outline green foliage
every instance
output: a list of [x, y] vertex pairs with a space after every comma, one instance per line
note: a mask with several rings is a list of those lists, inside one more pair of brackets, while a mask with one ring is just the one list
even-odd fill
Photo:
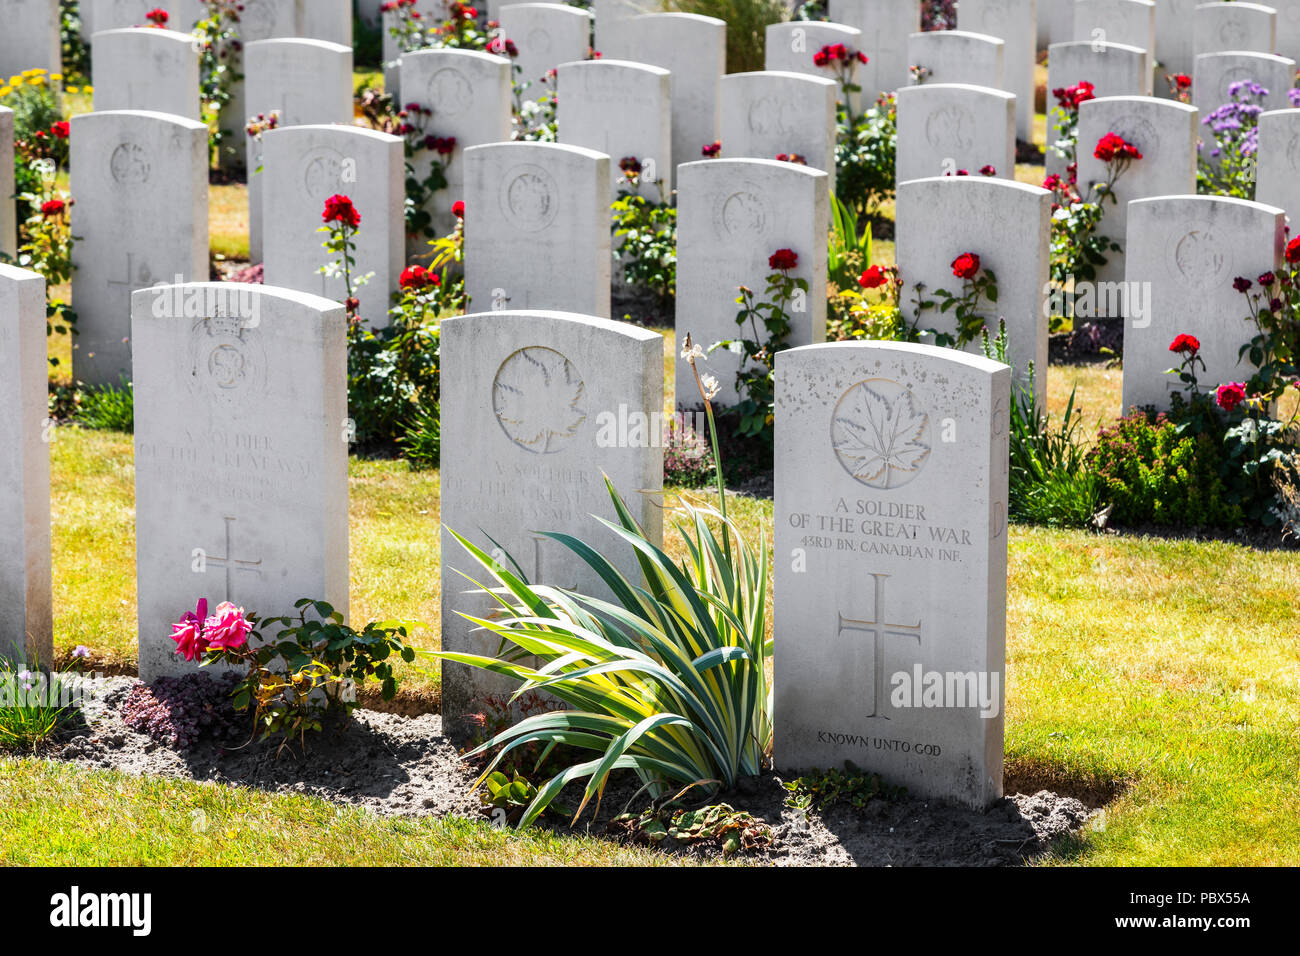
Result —
[[726, 73], [761, 71], [765, 69], [765, 45], [766, 27], [771, 24], [781, 22], [787, 18], [787, 6], [780, 0], [671, 0], [664, 8], [687, 13], [715, 17], [726, 22]]
[[1209, 433], [1183, 434], [1167, 414], [1138, 410], [1100, 431], [1096, 445], [1087, 453], [1088, 464], [1096, 473], [1101, 503], [1113, 506], [1111, 520], [1118, 525], [1133, 526], [1148, 523], [1164, 526], [1236, 527], [1244, 517], [1241, 507], [1227, 502], [1227, 490], [1220, 476], [1224, 454]]
[[813, 810], [825, 811], [842, 802], [860, 811], [875, 799], [896, 800], [907, 792], [904, 788], [884, 784], [879, 775], [865, 772], [846, 760], [845, 770], [834, 769], [809, 773], [784, 783], [783, 787], [789, 792], [785, 802], [787, 807], [806, 813]]
[[420, 406], [411, 419], [403, 427], [403, 432], [398, 442], [409, 465], [412, 470], [425, 470], [437, 468], [440, 462], [440, 410], [437, 404], [428, 407]]
[[104, 385], [84, 388], [79, 398], [76, 419], [82, 425], [88, 428], [133, 433], [133, 391], [131, 383], [122, 378], [120, 386]]
[[669, 307], [675, 296], [676, 268], [676, 232], [677, 212], [675, 207], [662, 199], [656, 202], [628, 189], [620, 191], [619, 198], [612, 204], [613, 257], [622, 263], [625, 284], [645, 289], [653, 294], [661, 308]]
[[897, 145], [897, 118], [894, 94], [885, 94], [850, 125], [847, 116], [841, 111], [836, 140], [836, 195], [861, 217], [877, 213], [880, 204], [894, 195]]
[[233, 97], [234, 86], [243, 78], [238, 6], [237, 0], [204, 0], [203, 16], [193, 27], [200, 54], [200, 94], [203, 120], [210, 128], [209, 147], [217, 153], [228, 139], [242, 130], [246, 117], [231, 117], [228, 107]]
[[[452, 533], [498, 585], [483, 588], [499, 605], [491, 615], [466, 619], [502, 638], [498, 657], [439, 651], [437, 657], [502, 674], [522, 682], [514, 697], [545, 690], [573, 709], [529, 716], [475, 749], [474, 754], [500, 747], [478, 782], [482, 783], [512, 749], [537, 743], [548, 749], [561, 744], [597, 755], [591, 760], [572, 763], [543, 783], [519, 823], [527, 827], [572, 780], [588, 779], [579, 815], [591, 798], [602, 794], [612, 770], [632, 769], [655, 798], [694, 784], [711, 792], [734, 785], [739, 776], [759, 774], [772, 744], [771, 702], [766, 668], [771, 654], [765, 611], [768, 552], [764, 541], [756, 555], [723, 513], [686, 506], [687, 522], [676, 526], [690, 557], [679, 567], [645, 535], [610, 482], [605, 480], [619, 522], [601, 522], [637, 554], [645, 584], [633, 583], [592, 547], [562, 532], [545, 535], [573, 551], [613, 591], [613, 602], [527, 581], [511, 559], [507, 568], [452, 529]], [[721, 542], [712, 525], [721, 525]]]
[[[0, 98], [0, 103], [14, 111], [14, 139], [16, 145], [21, 142], [29, 142], [37, 138], [37, 134], [46, 134], [55, 123], [63, 119], [58, 93], [50, 83], [44, 72], [27, 77], [25, 82], [9, 88], [10, 92]], [[1, 83], [9, 78], [0, 78]]]
[[[1097, 512], [1098, 498], [1097, 480], [1090, 468], [1081, 438], [1082, 414], [1075, 407], [1076, 388], [1072, 392], [1060, 424], [1053, 424], [1050, 413], [1042, 411], [1033, 389], [1034, 365], [1029, 363], [1026, 385], [1016, 388], [1010, 410], [1009, 434], [1008, 513], [1011, 518], [1039, 525], [1066, 527], [1086, 527]], [[1000, 323], [999, 336], [991, 342], [985, 333], [982, 347], [986, 356], [1008, 365], [1005, 323]]]
[[493, 771], [484, 780], [480, 800], [485, 809], [506, 811], [506, 821], [516, 825], [528, 806], [537, 796], [537, 788], [522, 773], [516, 772], [512, 778], [499, 771]]
[[751, 853], [770, 847], [773, 842], [771, 828], [748, 812], [738, 811], [729, 804], [722, 803], [695, 809], [648, 809], [639, 814], [624, 813], [611, 820], [611, 829], [625, 834], [637, 842], [668, 848], [702, 845], [716, 845], [726, 857], [741, 852]]
[[219, 663], [248, 669], [232, 695], [236, 710], [253, 709], [254, 720], [263, 740], [274, 734], [284, 734], [283, 748], [295, 735], [304, 743], [307, 730], [320, 730], [326, 710], [349, 712], [357, 705], [353, 688], [371, 678], [380, 681], [384, 700], [392, 699], [396, 693], [395, 657], [409, 663], [415, 660], [415, 649], [406, 643], [409, 622], [370, 622], [359, 632], [344, 623], [343, 615], [326, 602], [307, 598], [296, 601], [297, 616], [267, 617], [248, 616], [255, 638], [237, 650], [211, 651], [203, 663], [208, 666]]
[[0, 750], [29, 750], [50, 738], [73, 714], [71, 703], [73, 687], [55, 672], [42, 672], [38, 667], [14, 669], [0, 659]]
[[833, 192], [830, 196], [831, 218], [831, 230], [828, 248], [828, 282], [836, 289], [856, 289], [858, 277], [871, 264], [872, 236], [869, 224], [858, 229], [856, 213]]
[[939, 314], [953, 313], [957, 333], [927, 331], [934, 336], [935, 345], [963, 349], [986, 333], [988, 319], [982, 308], [983, 302], [995, 307], [998, 301], [997, 279], [992, 270], [979, 266], [977, 258], [975, 275], [962, 279], [961, 292], [953, 293], [943, 288], [936, 289], [927, 299], [922, 283], [916, 284], [914, 302], [916, 313], [915, 323], [919, 326], [925, 313], [936, 308]]

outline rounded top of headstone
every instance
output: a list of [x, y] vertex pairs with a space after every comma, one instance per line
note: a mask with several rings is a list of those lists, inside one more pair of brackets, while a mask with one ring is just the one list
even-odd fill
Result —
[[641, 342], [663, 339], [660, 333], [624, 322], [578, 313], [555, 310], [500, 310], [474, 313], [442, 319], [440, 325], [443, 330], [450, 328], [470, 327], [487, 323], [509, 323], [523, 319], [536, 320], [540, 319], [592, 332], [606, 333]]
[[1216, 207], [1220, 209], [1236, 209], [1244, 213], [1256, 213], [1263, 216], [1271, 216], [1284, 215], [1284, 210], [1268, 204], [1233, 197], [1204, 195], [1178, 194], [1135, 199], [1129, 202], [1130, 214], [1135, 207], [1172, 210], [1182, 207], [1186, 208], [1189, 214], [1195, 214], [1199, 206], [1202, 215], [1209, 215]]
[[92, 46], [105, 39], [112, 41], [116, 38], [127, 39], [137, 39], [153, 42], [171, 42], [193, 47], [195, 38], [192, 34], [164, 28], [135, 26], [94, 32], [91, 37]]
[[833, 34], [841, 36], [845, 40], [855, 40], [861, 36], [862, 31], [858, 28], [844, 24], [825, 21], [813, 21], [793, 20], [769, 24], [766, 28], [766, 36], [770, 37], [802, 30], [808, 35], [827, 36]]
[[245, 51], [251, 50], [258, 51], [270, 51], [299, 50], [310, 49], [351, 56], [353, 52], [352, 47], [330, 41], [311, 38], [297, 37], [282, 37], [262, 40], [250, 41], [244, 44]]
[[919, 39], [929, 41], [929, 38], [943, 38], [936, 41], [944, 43], [944, 39], [958, 39], [972, 43], [987, 44], [993, 46], [1005, 46], [1005, 41], [998, 37], [973, 31], [957, 30], [935, 30], [913, 33], [909, 35], [909, 42]]
[[673, 28], [698, 30], [705, 27], [724, 30], [727, 22], [718, 18], [696, 14], [676, 12], [665, 12], [639, 15], [631, 18], [624, 22], [636, 25], [640, 28], [651, 27], [658, 25]]
[[377, 130], [340, 123], [341, 124], [308, 124], [280, 127], [265, 131], [261, 136], [278, 140], [288, 140], [292, 138], [315, 139], [324, 138], [335, 138], [345, 141], [355, 141], [359, 139], [369, 139], [383, 144], [403, 143], [403, 138]]
[[837, 81], [828, 78], [790, 71], [776, 70], [763, 70], [725, 74], [720, 81], [727, 85], [769, 83], [781, 83], [808, 86], [838, 87]]
[[128, 119], [145, 120], [170, 124], [187, 130], [208, 129], [205, 123], [174, 114], [155, 111], [139, 110], [102, 110], [75, 115], [70, 120], [73, 131], [88, 125], [108, 125], [115, 122], [119, 124]]
[[1148, 52], [1143, 48], [1127, 44], [1108, 41], [1078, 40], [1050, 44], [1048, 48], [1049, 52], [1049, 64], [1051, 60], [1051, 50], [1059, 48], [1060, 53], [1081, 52], [1096, 55], [1100, 55], [1112, 52], [1122, 52], [1145, 56]]
[[590, 11], [561, 3], [547, 2], [524, 2], [522, 3], [509, 3], [499, 8], [497, 12], [497, 18], [501, 19], [509, 11], [525, 11], [557, 16], [575, 16], [591, 20], [592, 16]]
[[1164, 110], [1173, 112], [1194, 113], [1199, 111], [1195, 106], [1175, 100], [1151, 96], [1125, 95], [1114, 95], [1110, 96], [1095, 97], [1080, 104], [1080, 111], [1094, 112], [1103, 107], [1108, 107], [1150, 110]]
[[625, 71], [660, 76], [671, 76], [671, 72], [667, 69], [649, 64], [630, 60], [611, 58], [600, 58], [600, 59], [569, 61], [558, 65], [557, 70], [565, 73], [577, 70], [593, 72], [604, 72]]
[[935, 176], [908, 180], [898, 184], [898, 190], [958, 188], [969, 192], [986, 191], [998, 191], [1006, 195], [1022, 194], [1026, 196], [1040, 199], [1053, 196], [1052, 192], [1039, 186], [996, 177], [976, 176]]
[[931, 94], [938, 93], [950, 96], [963, 95], [986, 97], [991, 96], [1000, 99], [1015, 99], [1015, 94], [1005, 90], [975, 84], [961, 83], [927, 83], [917, 85], [901, 87], [896, 91], [896, 95], [905, 95], [911, 97], [921, 94]]

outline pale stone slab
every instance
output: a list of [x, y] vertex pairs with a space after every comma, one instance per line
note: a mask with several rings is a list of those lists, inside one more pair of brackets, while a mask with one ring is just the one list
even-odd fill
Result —
[[[446, 529], [462, 534], [512, 569], [507, 554], [529, 580], [602, 596], [609, 594], [597, 576], [567, 548], [540, 536], [542, 532], [565, 532], [597, 548], [632, 582], [643, 580], [634, 552], [596, 519], [616, 519], [601, 473], [609, 477], [653, 543], [660, 543], [662, 531], [662, 450], [648, 428], [645, 441], [611, 441], [604, 430], [610, 419], [639, 417], [646, 421], [663, 412], [663, 340], [659, 334], [623, 323], [572, 313], [528, 310], [481, 313], [445, 319], [441, 325], [443, 454], [441, 468], [442, 572], [442, 649], [494, 654], [500, 640], [472, 627], [460, 614], [484, 615], [491, 606], [458, 571], [486, 584], [483, 572]], [[517, 684], [496, 675], [443, 661], [443, 727], [460, 741], [471, 732], [465, 717], [484, 709], [486, 695], [510, 694]]]
[[1144, 284], [1149, 312], [1143, 320], [1130, 315], [1124, 334], [1122, 410], [1150, 405], [1162, 410], [1169, 409], [1170, 393], [1182, 386], [1175, 376], [1163, 374], [1177, 362], [1167, 348], [1177, 334], [1188, 333], [1199, 338], [1206, 369], [1197, 371], [1201, 387], [1211, 390], [1228, 381], [1245, 381], [1254, 372], [1248, 358], [1239, 361], [1239, 348], [1251, 338], [1246, 299], [1232, 287], [1235, 276], [1251, 278], [1281, 268], [1285, 234], [1285, 214], [1281, 208], [1232, 198], [1204, 196], [1167, 196], [1136, 200], [1128, 206], [1126, 281]]
[[[1029, 384], [1029, 362], [1034, 364], [1034, 395], [1046, 396], [1048, 325], [1046, 303], [1049, 269], [1051, 193], [1039, 187], [997, 178], [951, 176], [930, 178], [901, 183], [897, 191], [896, 257], [904, 283], [903, 300], [909, 318], [914, 318], [914, 285], [922, 283], [928, 297], [941, 288], [958, 295], [963, 281], [954, 276], [951, 264], [963, 252], [979, 255], [982, 267], [993, 271], [998, 283], [998, 302], [982, 311], [991, 337], [996, 336], [1000, 318], [1006, 321], [1009, 359], [1019, 383]], [[927, 311], [919, 326], [955, 333], [955, 315]], [[982, 354], [979, 339], [966, 346], [969, 353]]]
[[836, 104], [839, 85], [830, 79], [777, 71], [728, 74], [721, 83], [722, 122], [721, 133], [724, 155], [735, 158], [750, 157], [773, 160], [778, 154], [797, 154], [804, 157], [810, 168], [835, 171]]
[[1157, 0], [1155, 15], [1156, 28], [1155, 51], [1156, 60], [1154, 82], [1155, 95], [1168, 98], [1172, 97], [1165, 75], [1192, 75], [1194, 69], [1195, 47], [1195, 23], [1194, 12], [1199, 0]]
[[[353, 117], [352, 48], [321, 40], [293, 38], [264, 40], [246, 44], [243, 51], [245, 75], [244, 84], [249, 115], [279, 113], [278, 127], [282, 128], [300, 125], [349, 124]], [[248, 191], [250, 242], [250, 261], [259, 262], [263, 260], [262, 179], [259, 171], [264, 161], [259, 140], [245, 133], [239, 133], [247, 140], [249, 161]]]
[[0, 107], [0, 254], [15, 258], [17, 251], [17, 218], [15, 192], [14, 148], [14, 111], [6, 107]]
[[1268, 5], [1275, 8], [1278, 14], [1277, 25], [1277, 41], [1276, 52], [1280, 55], [1300, 61], [1300, 0], [1274, 0]]
[[[401, 58], [402, 88], [407, 92], [403, 103], [416, 103], [432, 111], [431, 126], [425, 131], [432, 135], [455, 138], [456, 144], [444, 167], [448, 187], [434, 194], [431, 210], [437, 235], [449, 234], [456, 223], [450, 209], [453, 203], [464, 198], [465, 180], [465, 150], [470, 147], [508, 141], [511, 136], [512, 121], [511, 62], [505, 58], [477, 51], [444, 48], [407, 54]], [[427, 151], [420, 151], [413, 161], [415, 175], [423, 181], [429, 174], [434, 156]], [[413, 248], [423, 253], [428, 249], [425, 239], [413, 240]]]
[[1005, 42], [996, 37], [956, 30], [913, 33], [907, 40], [908, 61], [929, 71], [925, 83], [961, 83], [999, 89], [1004, 87], [1004, 72]]
[[404, 146], [402, 138], [359, 127], [307, 125], [274, 130], [264, 134], [262, 180], [265, 284], [311, 293], [339, 301], [346, 299], [346, 285], [341, 277], [329, 278], [318, 271], [332, 256], [321, 247], [326, 236], [319, 232], [326, 198], [339, 193], [350, 197], [362, 220], [355, 235], [357, 272], [374, 274], [357, 292], [361, 316], [373, 329], [389, 326], [388, 308], [405, 264], [404, 207]]
[[1051, 45], [1048, 58], [1047, 143], [1046, 169], [1049, 174], [1064, 175], [1066, 163], [1049, 147], [1056, 139], [1055, 127], [1057, 106], [1051, 90], [1072, 87], [1084, 80], [1094, 85], [1094, 96], [1151, 96], [1153, 79], [1148, 51], [1143, 48], [1103, 42], [1075, 41]]
[[59, 0], [5, 0], [3, 28], [0, 32], [0, 73], [5, 79], [29, 69], [39, 68], [51, 73], [61, 73], [61, 53]]
[[958, 8], [959, 25], [963, 30], [998, 37], [1004, 41], [1003, 88], [1016, 95], [1016, 137], [1029, 142], [1033, 133], [1037, 23], [1037, 0], [963, 0]]
[[[772, 271], [767, 260], [779, 249], [792, 249], [799, 258], [793, 275], [809, 282], [804, 312], [792, 311], [791, 345], [800, 346], [825, 341], [827, 263], [826, 237], [829, 226], [829, 175], [805, 166], [767, 159], [726, 158], [687, 163], [678, 168], [678, 262], [676, 304], [676, 330], [679, 351], [687, 332], [701, 349], [723, 340], [743, 337], [736, 322], [738, 287], [744, 285], [761, 293]], [[734, 406], [738, 400], [735, 381], [740, 365], [740, 356], [721, 348], [710, 355], [705, 366], [721, 386], [715, 403]], [[702, 405], [689, 364], [678, 362], [675, 378], [677, 406], [690, 409]]]
[[222, 112], [221, 123], [231, 134], [223, 144], [220, 159], [222, 167], [237, 168], [248, 165], [250, 171], [256, 164], [247, 157], [245, 129], [250, 115], [260, 110], [252, 108], [246, 94], [247, 63], [244, 56], [249, 43], [276, 38], [287, 39], [297, 36], [301, 0], [247, 0], [240, 18], [239, 30], [243, 51], [233, 59], [232, 67], [244, 75], [231, 84], [231, 100]]
[[561, 144], [585, 147], [610, 156], [611, 197], [616, 197], [620, 191], [629, 188], [618, 162], [632, 156], [642, 163], [641, 184], [634, 191], [653, 200], [669, 196], [673, 187], [670, 72], [647, 64], [601, 58], [561, 64], [556, 78], [565, 91], [557, 110], [558, 140]]
[[1074, 39], [1074, 26], [1073, 21], [1075, 0], [1036, 0], [1037, 46], [1039, 50], [1047, 50], [1052, 43], [1069, 42]]
[[[1262, 105], [1267, 109], [1285, 109], [1291, 105], [1287, 93], [1293, 83], [1296, 71], [1296, 61], [1270, 54], [1231, 51], [1218, 53], [1201, 54], [1196, 57], [1193, 77], [1193, 102], [1201, 112], [1202, 120], [1215, 110], [1230, 101], [1229, 89], [1235, 82], [1255, 81], [1269, 91]], [[1208, 128], [1203, 126], [1204, 139], [1212, 141]]]
[[610, 212], [610, 157], [594, 150], [551, 143], [519, 142], [475, 146], [465, 151], [465, 287], [475, 310], [535, 311], [540, 309], [571, 311], [608, 318], [610, 314], [611, 239]]
[[720, 80], [725, 71], [726, 24], [723, 20], [690, 14], [664, 13], [635, 17], [618, 22], [601, 35], [602, 56], [647, 63], [669, 70], [671, 75], [673, 167], [700, 158], [702, 147], [720, 139]]
[[[1150, 97], [1104, 97], [1085, 102], [1080, 105], [1078, 178], [1082, 189], [1106, 179], [1106, 164], [1094, 156], [1096, 143], [1109, 132], [1117, 133], [1140, 150], [1144, 158], [1129, 163], [1114, 187], [1115, 203], [1106, 199], [1104, 215], [1097, 232], [1116, 241], [1123, 247], [1126, 241], [1128, 203], [1132, 200], [1152, 197], [1196, 193], [1197, 144], [1200, 133], [1199, 114], [1195, 107], [1175, 101]], [[1120, 282], [1125, 278], [1124, 253], [1111, 252], [1106, 263], [1098, 269], [1097, 282]]]
[[94, 36], [93, 68], [94, 72], [94, 107], [95, 111], [118, 110], [145, 110], [177, 115], [194, 120], [201, 119], [200, 96], [200, 55], [191, 34], [164, 29], [135, 27], [100, 32]]
[[133, 291], [181, 277], [185, 280], [208, 276], [208, 129], [203, 123], [172, 115], [142, 111], [111, 111], [77, 115], [71, 121], [71, 191], [77, 200], [71, 211], [71, 231], [78, 239], [73, 252], [72, 300], [78, 315], [73, 357], [73, 377], [88, 384], [116, 384], [131, 375], [130, 298]]
[[[795, 72], [823, 78], [836, 79], [838, 73], [829, 66], [819, 66], [814, 63], [814, 55], [823, 47], [839, 43], [856, 52], [862, 48], [862, 31], [846, 25], [819, 21], [791, 21], [767, 25], [765, 36], [765, 70]], [[849, 79], [851, 84], [860, 85], [862, 65], [855, 58], [849, 62]], [[863, 93], [852, 93], [849, 102], [856, 113], [865, 106]]]
[[[384, 89], [393, 95], [395, 102], [405, 103], [411, 100], [403, 94], [401, 65], [407, 55], [402, 53], [390, 31], [396, 24], [396, 13], [384, 12], [382, 16], [382, 53], [384, 64]], [[412, 8], [428, 22], [437, 23], [443, 21], [447, 7], [443, 0], [419, 0]]]
[[661, 7], [653, 0], [592, 0], [591, 9], [594, 20], [595, 48], [601, 51], [601, 43], [608, 28], [635, 16], [656, 13]]
[[1277, 11], [1274, 7], [1245, 2], [1213, 2], [1197, 4], [1193, 12], [1194, 34], [1194, 48], [1196, 54], [1230, 51], [1242, 51], [1272, 54], [1277, 52]]
[[140, 677], [146, 681], [197, 669], [176, 656], [169, 626], [205, 596], [211, 608], [225, 599], [263, 617], [294, 614], [294, 602], [303, 597], [326, 600], [346, 615], [349, 605], [348, 540], [346, 315], [341, 304], [311, 295], [267, 286], [231, 283], [197, 283], [140, 290], [133, 295], [135, 422], [135, 470]]
[[40, 274], [0, 263], [0, 407], [6, 410], [0, 418], [0, 536], [5, 545], [0, 551], [0, 660], [17, 666], [53, 664], [52, 621], [51, 537], [48, 395], [45, 314], [45, 280]]
[[1074, 40], [1096, 42], [1113, 42], [1144, 49], [1147, 54], [1147, 70], [1154, 84], [1154, 73], [1156, 38], [1156, 4], [1151, 0], [1076, 0], [1074, 14]]
[[169, 14], [167, 29], [188, 34], [206, 14], [202, 0], [169, 0], [165, 3], [160, 3], [156, 0], [80, 0], [80, 7], [84, 38], [92, 40], [95, 33], [134, 27], [146, 27], [151, 24], [146, 15], [155, 9], [161, 8]]
[[908, 37], [921, 29], [921, 0], [830, 0], [828, 10], [830, 21], [854, 27], [862, 32], [861, 49], [870, 60], [859, 72], [864, 100], [871, 103], [880, 93], [892, 92], [911, 83]]
[[500, 29], [515, 42], [519, 52], [514, 64], [519, 68], [518, 81], [529, 85], [522, 95], [524, 99], [534, 101], [554, 88], [552, 79], [547, 78], [547, 73], [561, 64], [585, 59], [590, 48], [592, 17], [587, 11], [561, 3], [509, 3], [502, 6], [499, 13]]
[[353, 43], [353, 4], [348, 0], [302, 0], [298, 36], [323, 40], [351, 47]]
[[1006, 91], [971, 85], [928, 83], [900, 89], [897, 94], [897, 128], [896, 183], [965, 170], [975, 176], [985, 165], [992, 165], [1000, 178], [1014, 178], [1016, 96]]
[[[922, 345], [876, 342], [823, 344], [783, 353], [776, 369], [775, 546], [776, 561], [774, 763], [785, 774], [853, 764], [913, 793], [983, 808], [1002, 796], [1006, 613], [1008, 445], [1011, 370], [985, 358]], [[943, 692], [921, 693], [936, 682]]]
[[1265, 111], [1259, 117], [1256, 187], [1256, 201], [1283, 209], [1287, 212], [1294, 234], [1300, 226], [1300, 108]]

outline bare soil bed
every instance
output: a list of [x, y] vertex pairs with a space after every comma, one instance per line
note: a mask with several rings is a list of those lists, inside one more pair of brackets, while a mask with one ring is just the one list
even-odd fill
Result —
[[[278, 755], [275, 741], [240, 746], [242, 741], [203, 739], [185, 750], [166, 746], [126, 726], [119, 709], [135, 681], [129, 677], [107, 677], [92, 683], [78, 722], [47, 750], [46, 757], [96, 768], [247, 786], [274, 792], [305, 794], [366, 808], [378, 814], [414, 816], [482, 816], [484, 812], [469, 790], [475, 774], [444, 736], [438, 715], [405, 716], [358, 709], [351, 720], [310, 736], [305, 754], [296, 744]], [[1094, 811], [1078, 800], [1046, 791], [1007, 796], [982, 813], [951, 804], [908, 797], [872, 800], [862, 811], [841, 805], [806, 815], [785, 805], [786, 791], [778, 774], [767, 773], [713, 799], [754, 815], [771, 827], [772, 846], [750, 857], [757, 862], [778, 865], [1020, 865], [1046, 850], [1054, 840], [1081, 828]], [[622, 811], [637, 790], [634, 779], [613, 783], [598, 811], [588, 810], [576, 826], [594, 835], [607, 835], [609, 820]], [[705, 856], [719, 850], [698, 845], [671, 851]], [[543, 824], [563, 833], [569, 821], [550, 814]], [[581, 790], [563, 794], [576, 806]], [[644, 799], [630, 809], [643, 810]]]

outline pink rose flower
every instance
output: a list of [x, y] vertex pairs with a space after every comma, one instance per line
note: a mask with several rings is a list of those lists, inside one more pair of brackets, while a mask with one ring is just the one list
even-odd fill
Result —
[[237, 608], [229, 602], [224, 602], [217, 606], [215, 615], [207, 619], [204, 628], [204, 635], [210, 647], [219, 650], [234, 650], [244, 646], [252, 629], [251, 625], [244, 617], [243, 608]]

